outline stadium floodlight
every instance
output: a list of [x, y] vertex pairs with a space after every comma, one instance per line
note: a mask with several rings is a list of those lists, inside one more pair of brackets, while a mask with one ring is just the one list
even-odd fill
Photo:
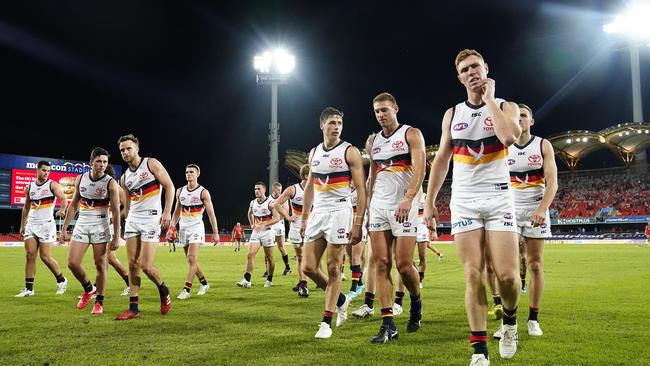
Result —
[[650, 2], [638, 2], [633, 3], [610, 23], [603, 25], [603, 31], [608, 34], [620, 36], [627, 40], [629, 44], [633, 98], [633, 122], [643, 122], [642, 98], [641, 96], [639, 54], [639, 46], [644, 42], [650, 41], [650, 24], [648, 20], [650, 17]]
[[648, 17], [650, 17], [650, 3], [637, 3], [630, 6], [621, 14], [614, 19], [614, 21], [603, 26], [603, 32], [610, 34], [621, 34], [629, 38], [641, 41], [645, 41], [650, 40], [650, 25], [648, 22]]
[[278, 181], [278, 163], [279, 125], [277, 119], [277, 110], [278, 86], [281, 84], [286, 84], [290, 73], [295, 69], [295, 57], [283, 49], [277, 49], [273, 51], [266, 51], [259, 55], [255, 56], [253, 61], [254, 67], [257, 71], [257, 77], [256, 79], [258, 84], [267, 84], [271, 85], [271, 119], [269, 135], [269, 188], [273, 183]]
[[570, 138], [565, 141], [569, 144], [572, 142], [572, 138], [571, 140]]

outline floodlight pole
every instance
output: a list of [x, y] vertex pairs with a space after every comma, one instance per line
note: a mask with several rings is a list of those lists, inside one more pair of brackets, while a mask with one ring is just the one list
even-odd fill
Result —
[[630, 42], [629, 46], [631, 67], [632, 94], [633, 98], [633, 122], [638, 123], [643, 123], [643, 110], [641, 92], [640, 70], [639, 51], [639, 47], [637, 42]]
[[279, 129], [277, 117], [278, 83], [271, 83], [271, 120], [269, 136], [269, 145], [270, 149], [269, 154], [269, 182], [268, 189], [270, 190], [273, 184], [278, 181], [278, 161]]
[[[640, 73], [639, 46], [638, 42], [631, 41], [629, 44], [632, 90], [633, 114], [633, 122], [638, 123], [644, 123], [641, 88]], [[643, 149], [636, 152], [634, 157], [633, 164], [638, 171], [645, 172], [647, 168], [647, 157], [646, 150]]]

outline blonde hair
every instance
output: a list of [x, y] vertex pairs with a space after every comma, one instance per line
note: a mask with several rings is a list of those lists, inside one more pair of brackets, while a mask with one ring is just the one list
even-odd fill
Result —
[[473, 49], [464, 49], [458, 53], [455, 59], [455, 65], [457, 68], [460, 62], [461, 62], [468, 57], [474, 55], [472, 56], [476, 56], [479, 58], [483, 61], [484, 61], [484, 59], [482, 55], [477, 51]]
[[373, 100], [373, 104], [377, 102], [385, 101], [389, 101], [395, 105], [397, 105], [396, 98], [391, 94], [387, 92], [383, 92], [374, 97]]

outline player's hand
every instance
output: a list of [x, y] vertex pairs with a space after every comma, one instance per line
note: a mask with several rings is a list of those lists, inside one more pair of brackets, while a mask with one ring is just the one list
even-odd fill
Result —
[[288, 221], [290, 222], [294, 222], [298, 219], [298, 215], [293, 215], [289, 217]]
[[170, 212], [164, 210], [161, 216], [160, 223], [162, 228], [167, 228], [170, 224], [171, 220], [171, 216]]
[[411, 211], [412, 205], [412, 199], [409, 199], [405, 198], [397, 207], [395, 211], [395, 216], [396, 220], [398, 223], [402, 223], [408, 220], [409, 216], [409, 212]]
[[266, 228], [266, 225], [263, 223], [258, 223], [253, 227], [253, 231], [258, 232], [259, 232]]
[[304, 238], [305, 234], [306, 226], [306, 220], [302, 220], [300, 230], [299, 230], [301, 238]]
[[358, 244], [361, 240], [362, 232], [361, 225], [354, 225], [350, 233], [350, 239], [349, 244], [354, 245]]
[[540, 226], [545, 223], [546, 219], [546, 210], [540, 207], [539, 207], [532, 213], [531, 218], [531, 226], [536, 227]]
[[61, 243], [65, 243], [66, 241], [66, 230], [62, 229], [59, 234], [59, 242]]
[[61, 209], [59, 210], [55, 213], [55, 217], [60, 218], [64, 218], [65, 216], [65, 210]]
[[212, 241], [214, 245], [218, 244], [220, 241], [220, 237], [218, 233], [217, 234], [213, 234], [212, 237]]
[[424, 219], [425, 226], [430, 230], [435, 231], [438, 220], [438, 212], [436, 207], [432, 204], [426, 203], [425, 206], [423, 219]]
[[172, 233], [174, 233], [176, 229], [174, 228], [176, 227], [169, 227], [166, 231], [165, 239], [168, 241], [171, 239]]
[[110, 241], [109, 248], [112, 251], [114, 251], [118, 249], [119, 247], [119, 236], [114, 235], [114, 238]]
[[429, 240], [432, 241], [438, 240], [438, 237], [437, 230], [429, 230]]
[[21, 227], [19, 230], [20, 235], [23, 235], [24, 236], [25, 231], [25, 227]]
[[488, 101], [493, 100], [494, 100], [495, 96], [495, 82], [492, 78], [487, 78], [481, 82], [482, 84], [482, 95], [481, 95], [483, 102], [487, 103]]

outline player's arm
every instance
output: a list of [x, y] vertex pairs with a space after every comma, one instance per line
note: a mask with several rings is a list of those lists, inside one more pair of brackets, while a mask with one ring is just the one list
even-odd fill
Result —
[[279, 208], [281, 209], [280, 205], [278, 205], [276, 201], [273, 202], [269, 204], [269, 209], [271, 210], [272, 214], [272, 219], [268, 221], [260, 223], [259, 225], [266, 227], [268, 227], [272, 226], [277, 223], [281, 220], [281, 216], [278, 210]]
[[22, 209], [21, 218], [20, 229], [19, 231], [21, 235], [24, 234], [25, 225], [26, 225], [29, 212], [31, 208], [31, 201], [29, 193], [30, 189], [30, 184], [28, 184], [25, 188], [24, 192], [25, 194], [25, 199], [24, 204]]
[[409, 213], [413, 204], [413, 200], [420, 190], [424, 177], [426, 167], [425, 158], [425, 147], [424, 139], [419, 129], [414, 128], [410, 128], [406, 134], [407, 143], [409, 144], [411, 156], [411, 164], [413, 168], [413, 176], [405, 194], [404, 198], [398, 205], [395, 211], [395, 218], [398, 223], [402, 223], [408, 220]]
[[[314, 195], [313, 176], [313, 172], [310, 168], [305, 187], [303, 193], [303, 206], [301, 226], [300, 230], [301, 236], [304, 236], [304, 231], [305, 231], [308, 218], [311, 211], [313, 200]], [[311, 167], [311, 163], [315, 149], [312, 149], [309, 155], [309, 163]]]
[[56, 182], [52, 181], [51, 184], [51, 189], [56, 198], [58, 198], [60, 202], [60, 208], [55, 215], [55, 216], [60, 217], [64, 217], [67, 209], [67, 199], [60, 184]]
[[443, 118], [442, 125], [441, 138], [438, 150], [431, 165], [427, 189], [427, 193], [425, 205], [424, 218], [425, 225], [431, 230], [435, 230], [438, 219], [438, 215], [435, 203], [437, 196], [447, 174], [452, 153], [451, 134], [451, 130], [450, 126], [454, 111], [453, 107], [447, 110]]
[[506, 146], [506, 147], [512, 145], [521, 134], [521, 128], [519, 125], [519, 116], [520, 112], [517, 104], [512, 102], [503, 102], [501, 106], [497, 104], [494, 98], [494, 81], [490, 79], [486, 80], [491, 80], [492, 88], [490, 97], [484, 98], [489, 111], [493, 118], [493, 125], [495, 134], [502, 144]]
[[[201, 198], [205, 207], [211, 226], [213, 234], [212, 235], [213, 243], [217, 243], [220, 241], [218, 224], [213, 205], [210, 193], [207, 189], [203, 189], [201, 193]], [[177, 206], [178, 204], [178, 197], [177, 199]]]
[[367, 139], [365, 149], [369, 159], [369, 172], [368, 177], [366, 181], [367, 203], [366, 207], [369, 207], [372, 195], [374, 185], [376, 177], [376, 165], [372, 156], [372, 146], [375, 138], [375, 134], [371, 134]]
[[248, 211], [247, 216], [249, 223], [250, 227], [253, 228], [255, 224], [255, 220], [254, 218], [253, 211], [252, 206], [253, 208], [253, 202], [251, 201]]
[[[75, 190], [72, 201], [66, 213], [65, 218], [61, 227], [61, 234], [65, 233], [72, 220], [75, 216], [79, 206], [79, 202], [81, 197], [80, 195], [79, 186], [81, 178], [81, 174], [75, 178], [75, 184], [74, 182]], [[62, 239], [61, 242], [65, 242]], [[63, 238], [65, 236], [60, 236]]]
[[543, 167], [545, 182], [545, 188], [543, 196], [537, 209], [531, 214], [531, 222], [533, 226], [538, 226], [544, 223], [546, 219], [546, 212], [549, 208], [554, 198], [558, 188], [557, 177], [557, 168], [554, 155], [554, 150], [551, 143], [548, 140], [544, 139], [542, 143], [542, 153], [544, 157], [544, 162]]
[[350, 168], [352, 181], [356, 188], [357, 194], [357, 212], [354, 217], [352, 230], [350, 234], [350, 244], [357, 244], [361, 239], [364, 216], [366, 209], [366, 204], [367, 200], [365, 182], [365, 175], [363, 171], [363, 161], [359, 151], [355, 146], [350, 146], [346, 152], [346, 159]]
[[[108, 185], [109, 196], [110, 198], [111, 211], [113, 230], [113, 238], [110, 244], [110, 250], [115, 250], [119, 247], [120, 231], [120, 213], [119, 209], [122, 196], [122, 190], [114, 179], [111, 179]], [[73, 202], [69, 211], [70, 211], [75, 204], [73, 199]], [[75, 199], [77, 195], [75, 192]]]
[[279, 197], [275, 201], [277, 210], [281, 217], [289, 221], [295, 221], [288, 213], [284, 208], [284, 204], [295, 194], [295, 187], [296, 186], [292, 185], [286, 188]]
[[175, 208], [172, 217], [170, 225], [171, 228], [175, 228], [178, 223], [180, 218], [181, 210], [180, 195], [182, 188], [180, 188], [176, 190], [176, 197]]
[[161, 225], [164, 229], [170, 224], [171, 218], [171, 211], [174, 201], [175, 187], [168, 173], [162, 164], [157, 159], [151, 158], [148, 161], [148, 167], [163, 188], [165, 196], [165, 204], [161, 218]]

